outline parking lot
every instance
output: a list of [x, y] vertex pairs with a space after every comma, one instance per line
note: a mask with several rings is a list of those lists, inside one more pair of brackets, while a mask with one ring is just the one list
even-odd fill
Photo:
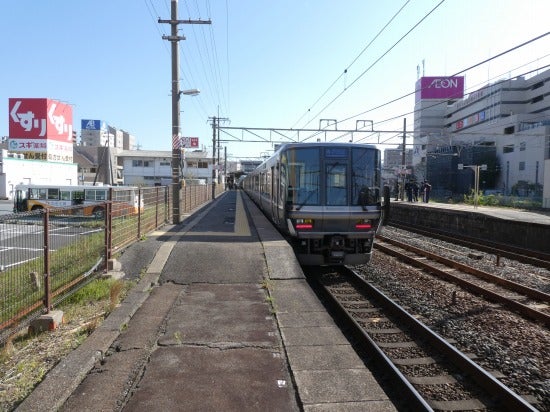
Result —
[[13, 201], [11, 200], [0, 200], [0, 215], [13, 213], [12, 212], [13, 210]]

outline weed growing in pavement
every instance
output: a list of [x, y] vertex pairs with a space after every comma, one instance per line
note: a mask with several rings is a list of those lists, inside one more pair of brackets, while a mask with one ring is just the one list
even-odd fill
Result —
[[270, 280], [272, 279], [264, 278], [260, 284], [263, 289], [269, 290], [273, 289], [273, 282]]

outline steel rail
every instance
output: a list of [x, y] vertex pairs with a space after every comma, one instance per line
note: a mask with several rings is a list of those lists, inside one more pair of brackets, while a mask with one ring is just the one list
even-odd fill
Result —
[[550, 315], [546, 314], [514, 300], [505, 297], [495, 292], [486, 289], [480, 286], [452, 274], [420, 260], [417, 258], [409, 256], [389, 247], [375, 242], [375, 247], [385, 253], [395, 256], [412, 265], [428, 271], [444, 279], [452, 282], [474, 293], [485, 297], [490, 300], [504, 305], [528, 317], [533, 320], [543, 322], [546, 326], [550, 326]]
[[548, 269], [550, 269], [550, 254], [538, 251], [526, 249], [486, 240], [462, 235], [459, 236], [455, 233], [448, 231], [444, 231], [422, 227], [405, 222], [392, 220], [389, 224], [390, 226], [427, 236], [437, 238], [451, 243], [458, 244], [476, 249], [499, 256], [508, 258]]
[[[364, 329], [349, 313], [335, 296], [331, 293], [327, 287], [320, 282], [315, 282], [315, 284], [322, 293], [325, 301], [337, 315], [360, 344], [367, 349], [374, 363], [379, 366], [395, 385], [391, 386], [407, 401], [407, 405], [414, 411], [426, 411], [433, 412], [433, 409], [402, 373], [387, 356], [368, 334]], [[316, 276], [310, 276], [314, 280]]]
[[550, 294], [544, 292], [503, 278], [499, 276], [480, 270], [470, 266], [436, 254], [401, 241], [384, 236], [379, 235], [378, 239], [420, 255], [436, 261], [443, 264], [457, 269], [485, 280], [488, 280], [505, 288], [515, 292], [519, 292], [530, 298], [544, 301], [550, 303]]
[[444, 354], [446, 358], [454, 364], [474, 380], [477, 385], [492, 395], [500, 407], [512, 411], [538, 411], [524, 399], [499, 381], [464, 354], [417, 319], [375, 287], [369, 283], [354, 271], [348, 268], [344, 268], [346, 275], [351, 277], [356, 285], [367, 294], [372, 297], [382, 306], [384, 310], [401, 320], [415, 335], [437, 350]]

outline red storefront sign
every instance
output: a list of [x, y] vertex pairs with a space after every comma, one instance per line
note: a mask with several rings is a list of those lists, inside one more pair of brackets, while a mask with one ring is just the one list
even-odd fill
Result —
[[9, 135], [10, 139], [36, 139], [53, 140], [68, 143], [72, 143], [72, 106], [57, 101], [45, 98], [9, 98]]

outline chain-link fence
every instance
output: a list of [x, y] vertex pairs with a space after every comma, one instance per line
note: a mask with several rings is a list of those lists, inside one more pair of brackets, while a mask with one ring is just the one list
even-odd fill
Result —
[[[17, 330], [27, 325], [32, 318], [50, 310], [73, 291], [107, 269], [108, 260], [112, 258], [114, 253], [140, 239], [148, 233], [170, 222], [172, 218], [172, 187], [111, 188], [108, 202], [98, 202], [92, 215], [84, 212], [84, 205], [56, 209], [52, 208], [0, 216], [0, 343]], [[185, 213], [190, 212], [211, 200], [214, 193], [218, 195], [223, 189], [220, 185], [213, 190], [211, 185], [193, 185], [182, 188], [180, 194], [180, 210]]]

